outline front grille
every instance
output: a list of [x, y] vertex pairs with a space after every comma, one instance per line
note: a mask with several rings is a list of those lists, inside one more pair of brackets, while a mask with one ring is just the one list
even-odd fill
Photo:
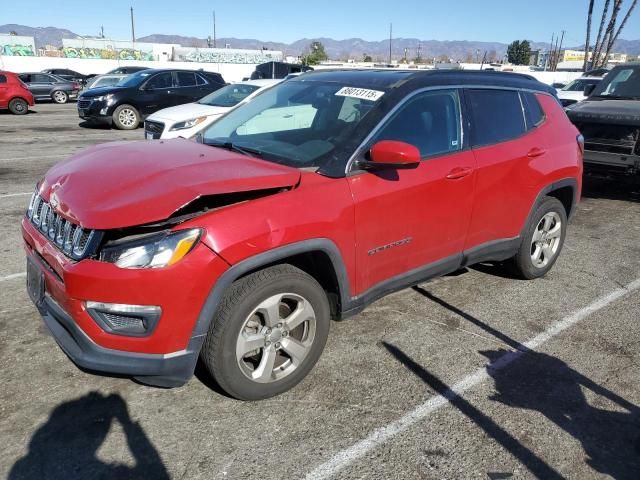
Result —
[[30, 202], [27, 214], [32, 224], [59, 249], [67, 256], [73, 259], [78, 260], [85, 258], [94, 253], [95, 246], [98, 235], [98, 231], [83, 228], [67, 220], [61, 216], [46, 202], [39, 195], [34, 194]]
[[83, 99], [79, 99], [77, 103], [77, 108], [82, 109], [86, 109], [90, 106], [92, 101], [91, 100]]
[[586, 150], [627, 155], [640, 154], [640, 129], [632, 126], [617, 125], [590, 123], [578, 123], [576, 126], [585, 138], [585, 148]]
[[163, 132], [165, 127], [164, 123], [146, 120], [144, 124], [145, 133], [148, 133], [152, 135], [154, 139], [159, 139]]

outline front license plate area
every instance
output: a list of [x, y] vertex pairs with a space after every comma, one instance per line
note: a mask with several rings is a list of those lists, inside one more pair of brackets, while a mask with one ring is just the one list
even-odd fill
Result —
[[38, 265], [32, 260], [28, 258], [27, 265], [27, 290], [31, 299], [36, 305], [40, 305], [44, 298], [44, 274]]

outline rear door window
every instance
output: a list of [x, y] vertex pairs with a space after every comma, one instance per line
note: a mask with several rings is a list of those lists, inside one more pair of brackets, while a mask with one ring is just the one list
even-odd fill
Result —
[[0, 74], [0, 84], [8, 83], [7, 82], [7, 77], [4, 75]]
[[208, 83], [208, 81], [200, 75], [196, 74], [197, 82], [197, 84], [198, 86], [203, 85], [207, 85]]
[[514, 90], [486, 89], [472, 89], [467, 91], [471, 113], [472, 133], [472, 143], [474, 147], [494, 144], [514, 139], [524, 134], [526, 130], [523, 108], [518, 92]]
[[190, 72], [176, 72], [177, 87], [189, 87], [196, 86], [196, 78], [194, 73]]
[[42, 74], [36, 74], [32, 76], [32, 80], [33, 82], [42, 83], [53, 83], [56, 81], [53, 76], [52, 78], [50, 75]]

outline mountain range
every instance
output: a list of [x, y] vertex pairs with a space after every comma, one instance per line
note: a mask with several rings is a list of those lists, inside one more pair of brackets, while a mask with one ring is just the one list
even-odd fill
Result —
[[[218, 48], [227, 45], [233, 48], [259, 49], [263, 48], [282, 51], [287, 55], [297, 56], [307, 51], [311, 42], [315, 40], [322, 42], [330, 59], [344, 60], [348, 58], [361, 59], [366, 55], [371, 56], [374, 61], [385, 61], [389, 54], [389, 40], [369, 41], [357, 38], [338, 40], [329, 38], [301, 39], [289, 44], [255, 39], [221, 38], [216, 41]], [[418, 56], [418, 47], [422, 58], [444, 57], [459, 60], [481, 58], [486, 50], [489, 57], [500, 59], [506, 54], [507, 44], [498, 42], [485, 42], [464, 40], [453, 41], [422, 40], [415, 38], [394, 38], [392, 44], [392, 57], [396, 59], [404, 57], [413, 58]], [[0, 33], [16, 32], [18, 35], [33, 36], [37, 47], [48, 45], [61, 47], [63, 38], [71, 39], [81, 37], [70, 30], [53, 27], [32, 27], [14, 24], [0, 25]], [[154, 34], [135, 39], [142, 42], [170, 43], [193, 47], [207, 47], [207, 39], [176, 35]], [[614, 47], [614, 51], [631, 55], [640, 55], [640, 40], [618, 40]], [[531, 41], [532, 49], [549, 49], [549, 43]], [[567, 48], [584, 48], [579, 46]]]

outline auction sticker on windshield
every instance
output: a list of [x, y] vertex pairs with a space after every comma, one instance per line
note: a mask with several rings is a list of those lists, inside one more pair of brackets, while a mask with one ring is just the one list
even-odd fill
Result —
[[336, 96], [343, 96], [357, 98], [365, 100], [376, 101], [385, 94], [381, 91], [352, 87], [344, 87], [335, 93]]

